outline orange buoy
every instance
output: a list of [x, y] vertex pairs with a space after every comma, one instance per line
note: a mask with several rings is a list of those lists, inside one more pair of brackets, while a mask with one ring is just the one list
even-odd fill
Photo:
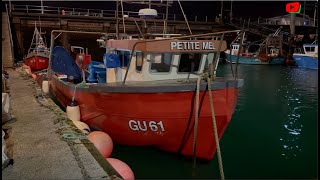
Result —
[[288, 59], [287, 59], [285, 63], [287, 64], [285, 65], [294, 65], [295, 63], [295, 61]]
[[31, 75], [32, 73], [31, 69], [28, 65], [25, 70], [26, 73]]
[[99, 131], [93, 131], [95, 132], [91, 132], [88, 136], [88, 140], [93, 143], [100, 153], [106, 158], [110, 157], [111, 154], [113, 149], [113, 142], [110, 136], [107, 134], [103, 132]]
[[33, 74], [32, 75], [33, 79], [35, 80], [37, 77], [37, 75]]
[[130, 167], [125, 163], [117, 159], [113, 158], [107, 158], [107, 160], [116, 171], [121, 175], [124, 180], [134, 180], [135, 178], [134, 179], [134, 174]]

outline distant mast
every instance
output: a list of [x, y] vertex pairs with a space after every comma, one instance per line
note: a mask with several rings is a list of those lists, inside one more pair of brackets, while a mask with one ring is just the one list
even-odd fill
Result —
[[232, 13], [232, 10], [233, 0], [231, 0], [230, 13], [230, 23], [232, 20], [232, 15], [233, 17]]
[[223, 22], [223, 1], [221, 1], [221, 15], [220, 13], [221, 17], [221, 22]]

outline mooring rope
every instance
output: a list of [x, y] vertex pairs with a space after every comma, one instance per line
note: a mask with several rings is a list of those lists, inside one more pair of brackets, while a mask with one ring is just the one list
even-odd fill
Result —
[[215, 140], [216, 142], [217, 152], [219, 167], [220, 172], [221, 180], [223, 180], [225, 179], [224, 174], [222, 160], [220, 148], [218, 133], [216, 122], [214, 108], [212, 93], [211, 88], [211, 78], [209, 77], [207, 77], [208, 87], [209, 96], [211, 109], [212, 119], [214, 131]]
[[195, 118], [194, 131], [193, 148], [194, 159], [193, 166], [193, 172], [195, 176], [196, 160], [196, 152], [197, 136], [198, 121], [199, 109], [199, 103], [200, 85], [202, 77], [203, 76], [199, 76], [198, 80], [197, 81], [196, 98], [196, 105], [195, 109], [196, 107]]
[[197, 133], [199, 114], [199, 99], [201, 79], [207, 79], [208, 86], [208, 90], [210, 103], [212, 119], [213, 126], [214, 130], [214, 134], [216, 143], [217, 153], [218, 158], [219, 168], [221, 179], [221, 180], [225, 180], [224, 172], [223, 169], [223, 165], [222, 160], [220, 147], [218, 133], [216, 122], [214, 109], [213, 98], [211, 88], [211, 79], [207, 73], [205, 73], [200, 76], [199, 77], [197, 81], [196, 96], [195, 119], [194, 130], [193, 149], [194, 160], [193, 165], [193, 175], [195, 175], [196, 161], [196, 153], [197, 137]]
[[86, 82], [84, 81], [76, 85], [75, 86], [72, 98], [72, 103], [74, 101], [76, 93], [76, 89], [79, 85], [80, 87], [86, 85]]

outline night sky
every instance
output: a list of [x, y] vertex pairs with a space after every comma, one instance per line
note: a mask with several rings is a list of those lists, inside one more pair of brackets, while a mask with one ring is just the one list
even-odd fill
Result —
[[[291, 1], [234, 1], [233, 4], [233, 13], [234, 17], [241, 18], [256, 18], [260, 16], [267, 18], [271, 17], [278, 16], [286, 15], [285, 8], [286, 3]], [[193, 18], [194, 16], [198, 16], [198, 19], [204, 19], [205, 16], [208, 16], [208, 18], [212, 18], [220, 14], [221, 1], [180, 1], [186, 14], [189, 19]], [[97, 9], [114, 10], [115, 8], [115, 1], [72, 1], [59, 0], [55, 1], [44, 1], [44, 6], [56, 6], [65, 7]], [[147, 8], [147, 5], [142, 5], [130, 4], [124, 3], [124, 10], [130, 11], [134, 11], [138, 12], [140, 8]], [[314, 8], [316, 1], [307, 1], [306, 10], [306, 14], [313, 18]], [[178, 3], [175, 0], [172, 5], [169, 9], [169, 14], [182, 14]], [[12, 1], [12, 3], [17, 4], [28, 4], [41, 5], [40, 1]], [[230, 1], [223, 1], [224, 11], [224, 15], [228, 15], [230, 8]], [[153, 7], [160, 13], [165, 13], [165, 7]], [[302, 5], [301, 14], [303, 11], [303, 1], [300, 1]], [[2, 1], [2, 3], [8, 3], [8, 1], [6, 2]]]

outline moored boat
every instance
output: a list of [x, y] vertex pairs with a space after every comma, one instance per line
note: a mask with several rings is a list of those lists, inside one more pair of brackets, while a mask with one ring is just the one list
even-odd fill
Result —
[[28, 51], [28, 53], [24, 59], [24, 63], [32, 69], [30, 70], [42, 70], [48, 68], [49, 58], [49, 54], [50, 54], [45, 42], [41, 35], [41, 31], [39, 31], [35, 24], [35, 28], [32, 41], [30, 47]]
[[318, 69], [318, 45], [316, 41], [311, 44], [305, 44], [304, 43], [303, 48], [299, 48], [295, 49], [295, 52], [292, 57], [293, 57], [294, 60], [298, 67], [302, 68], [311, 69]]
[[[215, 73], [218, 66], [218, 58], [220, 53], [226, 49], [226, 42], [222, 40], [190, 40], [194, 38], [208, 37], [210, 35], [221, 35], [229, 32], [220, 32], [201, 35], [185, 36], [162, 39], [158, 38], [151, 40], [132, 38], [118, 40], [105, 38], [102, 42], [108, 51], [104, 63], [106, 67], [106, 83], [87, 83], [83, 82], [79, 84], [74, 83], [85, 79], [81, 70], [72, 59], [65, 49], [61, 47], [55, 47], [52, 51], [48, 76], [51, 92], [63, 106], [69, 105], [73, 98], [79, 104], [82, 121], [89, 125], [91, 129], [100, 130], [109, 134], [115, 143], [127, 145], [142, 146], [154, 146], [169, 152], [176, 152], [188, 156], [195, 156], [202, 159], [211, 160], [216, 150], [212, 114], [213, 110], [217, 126], [217, 134], [220, 139], [231, 120], [236, 104], [239, 88], [244, 84], [242, 79], [219, 77], [215, 77]], [[210, 108], [210, 102], [208, 86], [212, 89], [214, 109]], [[51, 41], [55, 40], [55, 33], [68, 31], [52, 31], [51, 36]], [[202, 77], [211, 77], [212, 81], [205, 82], [207, 79], [199, 81]], [[193, 149], [195, 136], [197, 141], [196, 153]], [[197, 122], [195, 115], [196, 105], [199, 110]], [[200, 100], [198, 105], [196, 99], [197, 89]], [[195, 123], [198, 128], [194, 131]], [[196, 83], [200, 82], [199, 89]], [[123, 59], [129, 60], [125, 63]]]
[[[261, 44], [247, 42], [243, 42], [243, 45], [241, 49], [239, 49], [240, 45], [240, 42], [232, 42], [231, 45], [230, 49], [229, 49], [225, 51], [225, 55], [227, 62], [236, 63], [238, 52], [239, 54], [239, 58], [238, 63], [243, 64], [267, 65], [279, 65], [284, 64], [285, 60], [285, 58], [282, 53], [282, 40], [280, 37], [276, 36], [268, 36]], [[253, 53], [252, 49], [254, 49]], [[234, 40], [237, 41], [238, 39]]]

